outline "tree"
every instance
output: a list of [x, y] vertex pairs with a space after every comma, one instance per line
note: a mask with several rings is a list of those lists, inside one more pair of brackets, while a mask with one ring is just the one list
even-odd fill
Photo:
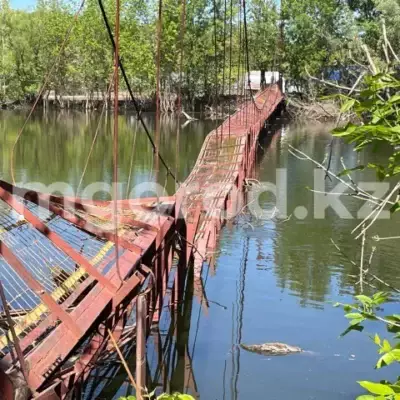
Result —
[[11, 23], [10, 19], [11, 13], [8, 0], [0, 0], [0, 28], [1, 42], [0, 44], [2, 53], [1, 56], [0, 74], [1, 82], [0, 100], [6, 100], [8, 79], [12, 66], [10, 55], [10, 45]]
[[307, 77], [306, 70], [313, 74], [321, 76], [329, 69], [342, 63], [343, 57], [342, 51], [354, 33], [352, 29], [352, 17], [345, 3], [339, 3], [333, 0], [284, 0], [282, 12], [285, 25], [285, 50], [284, 57], [285, 61], [284, 68], [289, 77], [297, 81], [305, 81]]
[[249, 18], [252, 22], [249, 31], [249, 40], [250, 58], [255, 69], [261, 71], [261, 75], [265, 84], [265, 71], [279, 69], [280, 53], [279, 48], [280, 44], [279, 29], [279, 16], [275, 1], [266, 0], [252, 0], [249, 12]]

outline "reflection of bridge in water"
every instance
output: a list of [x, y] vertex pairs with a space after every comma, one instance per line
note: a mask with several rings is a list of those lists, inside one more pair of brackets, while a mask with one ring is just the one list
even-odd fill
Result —
[[[105, 398], [123, 382], [115, 375], [120, 359], [112, 350], [116, 341], [127, 357], [136, 348], [136, 385], [140, 388], [156, 388], [162, 385], [162, 390], [197, 392], [188, 346], [192, 295], [199, 297], [202, 305], [206, 305], [201, 274], [203, 262], [207, 261], [213, 269], [218, 234], [224, 222], [242, 209], [243, 184], [254, 168], [259, 134], [264, 124], [281, 103], [282, 93], [277, 85], [272, 85], [247, 102], [233, 115], [208, 135], [193, 170], [174, 197], [130, 200], [122, 200], [115, 202], [93, 201], [42, 194], [31, 190], [23, 190], [0, 180], [0, 225], [0, 260], [2, 307], [0, 318], [0, 395], [6, 400], [17, 398], [58, 399], [74, 397]], [[147, 337], [149, 345], [158, 360], [156, 364], [145, 362]], [[156, 328], [167, 317], [168, 335], [161, 334]]]
[[[174, 392], [189, 393], [198, 398], [198, 392], [192, 365], [192, 357], [189, 347], [189, 333], [191, 329], [192, 307], [194, 292], [193, 268], [189, 273], [187, 286], [181, 304], [171, 312], [165, 312], [159, 326], [155, 326], [151, 329], [147, 344], [146, 371], [146, 386], [149, 392], [153, 391], [173, 393]], [[136, 393], [117, 355], [113, 352], [108, 354], [97, 364], [97, 368], [91, 374], [86, 384], [83, 399], [111, 399]], [[130, 368], [134, 371], [136, 361], [135, 344], [131, 340], [121, 347]]]

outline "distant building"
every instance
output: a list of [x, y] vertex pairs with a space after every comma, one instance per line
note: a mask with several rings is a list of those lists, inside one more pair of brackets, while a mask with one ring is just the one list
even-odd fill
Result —
[[[261, 88], [261, 71], [250, 71], [250, 84], [252, 92], [258, 92]], [[265, 82], [267, 85], [279, 82], [280, 74], [278, 71], [265, 71]], [[248, 75], [246, 72], [233, 86], [235, 93], [244, 86], [247, 91], [248, 89]], [[283, 77], [283, 92], [285, 92], [285, 80]]]

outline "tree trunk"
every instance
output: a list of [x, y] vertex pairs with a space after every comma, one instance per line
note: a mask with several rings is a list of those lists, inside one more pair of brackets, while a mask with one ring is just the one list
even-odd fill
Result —
[[266, 71], [263, 69], [261, 69], [260, 83], [260, 87], [262, 90], [265, 89], [266, 85], [266, 79], [265, 75]]

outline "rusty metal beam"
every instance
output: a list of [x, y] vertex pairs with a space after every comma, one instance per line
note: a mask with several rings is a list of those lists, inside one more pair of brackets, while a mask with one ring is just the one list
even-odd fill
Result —
[[[116, 242], [116, 236], [113, 232], [105, 231], [97, 227], [86, 220], [82, 218], [63, 209], [54, 206], [50, 204], [49, 207], [50, 211], [60, 216], [67, 221], [72, 223], [82, 230], [87, 232], [93, 235], [106, 239], [114, 243]], [[129, 242], [125, 240], [119, 235], [118, 240], [119, 245], [124, 248], [133, 252], [137, 254], [142, 254], [143, 249], [139, 246]]]
[[28, 208], [17, 200], [11, 193], [0, 187], [0, 198], [4, 201], [19, 214], [23, 215], [26, 220], [30, 223], [40, 232], [50, 240], [50, 241], [64, 252], [74, 261], [84, 269], [90, 275], [97, 281], [111, 292], [115, 293], [117, 290], [116, 286], [110, 282], [107, 278], [100, 274], [98, 270], [89, 263], [89, 261], [76, 251], [63, 239], [56, 233], [47, 227], [41, 220], [28, 210]]
[[43, 302], [50, 311], [65, 324], [73, 335], [77, 337], [81, 336], [82, 332], [70, 316], [46, 291], [43, 287], [31, 274], [4, 243], [5, 242], [0, 241], [0, 253], [8, 264], [12, 267], [30, 288]]
[[14, 322], [11, 316], [9, 308], [2, 283], [0, 282], [0, 297], [6, 316], [8, 327], [11, 332], [14, 347], [17, 354], [18, 362], [24, 378], [27, 385], [32, 386], [29, 383], [29, 376], [27, 366], [20, 346], [19, 339], [15, 331], [14, 326]]
[[[111, 232], [105, 231], [77, 215], [66, 210], [62, 207], [68, 206], [87, 213], [89, 206], [77, 201], [72, 201], [67, 198], [50, 195], [42, 194], [32, 190], [27, 190], [12, 185], [4, 181], [0, 181], [0, 187], [7, 191], [46, 209], [61, 217], [67, 221], [72, 223], [87, 233], [106, 239], [115, 243], [116, 239], [115, 234]], [[142, 253], [142, 248], [127, 241], [119, 237], [119, 244], [123, 247], [138, 254]], [[149, 227], [149, 229], [155, 229], [151, 225], [139, 222], [140, 227]], [[103, 214], [103, 210], [96, 208], [92, 211], [98, 214]], [[105, 212], [106, 216], [111, 217], [111, 213]], [[60, 207], [53, 205], [55, 204], [59, 205]]]

